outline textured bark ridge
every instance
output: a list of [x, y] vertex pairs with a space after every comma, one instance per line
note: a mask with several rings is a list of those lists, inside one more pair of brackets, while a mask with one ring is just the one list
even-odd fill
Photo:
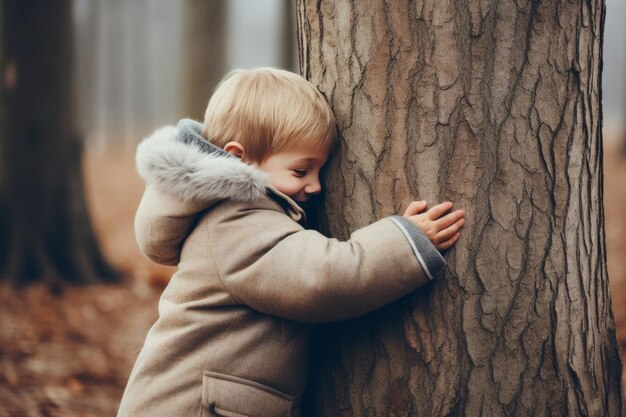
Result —
[[301, 72], [325, 94], [336, 114], [342, 135], [341, 148], [329, 171], [326, 210], [331, 232], [340, 238], [382, 216], [401, 212], [411, 200], [420, 198], [432, 203], [448, 200], [465, 210], [467, 223], [455, 248], [445, 255], [449, 266], [433, 283], [397, 303], [361, 320], [330, 326], [324, 333], [314, 385], [317, 416], [521, 416], [525, 415], [616, 416], [623, 415], [621, 364], [610, 303], [603, 222], [600, 81], [604, 3], [600, 1], [393, 1], [297, 1]]

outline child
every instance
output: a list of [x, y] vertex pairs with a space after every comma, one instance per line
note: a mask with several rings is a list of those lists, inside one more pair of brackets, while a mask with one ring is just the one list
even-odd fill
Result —
[[299, 416], [309, 357], [309, 323], [343, 320], [365, 314], [399, 298], [428, 282], [446, 263], [435, 247], [447, 250], [459, 237], [458, 230], [464, 223], [462, 210], [444, 214], [453, 206], [448, 202], [426, 210], [426, 202], [413, 202], [404, 215], [385, 218], [354, 232], [348, 242], [340, 242], [304, 228], [304, 212], [298, 205], [321, 191], [319, 173], [336, 141], [335, 120], [322, 95], [302, 77], [280, 70], [266, 68], [249, 71], [234, 71], [221, 82], [208, 104], [204, 126], [188, 119], [160, 129], [141, 143], [137, 151], [137, 169], [147, 185], [136, 216], [136, 237], [143, 252], [155, 262], [179, 266], [159, 301], [159, 318], [149, 332], [125, 390], [118, 416]]

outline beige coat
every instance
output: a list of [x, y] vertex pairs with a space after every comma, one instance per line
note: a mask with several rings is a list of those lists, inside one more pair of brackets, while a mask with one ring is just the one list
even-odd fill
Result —
[[149, 332], [132, 372], [117, 416], [298, 416], [308, 368], [310, 323], [342, 320], [365, 314], [399, 298], [421, 286], [444, 264], [442, 258], [422, 234], [406, 220], [398, 217], [383, 219], [353, 233], [349, 241], [341, 242], [302, 227], [303, 213], [296, 203], [267, 185], [264, 174], [196, 137], [201, 126], [192, 121], [181, 121], [177, 127], [162, 128], [138, 147], [137, 161], [139, 173], [148, 183], [136, 217], [136, 233], [139, 244], [146, 256], [158, 263], [179, 266], [159, 302], [159, 318]]

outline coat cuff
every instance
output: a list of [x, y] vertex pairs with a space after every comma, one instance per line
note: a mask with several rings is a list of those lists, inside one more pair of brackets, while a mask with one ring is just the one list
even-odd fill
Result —
[[434, 277], [446, 264], [445, 260], [436, 248], [432, 244], [422, 231], [407, 219], [397, 215], [390, 218], [400, 229], [408, 240], [417, 259], [425, 271], [431, 281]]

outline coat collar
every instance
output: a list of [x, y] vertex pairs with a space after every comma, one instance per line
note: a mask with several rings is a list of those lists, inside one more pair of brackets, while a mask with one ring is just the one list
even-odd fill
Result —
[[289, 197], [277, 190], [268, 183], [268, 174], [247, 164], [204, 139], [202, 135], [203, 124], [189, 119], [183, 119], [176, 126], [166, 126], [157, 130], [138, 145], [136, 156], [136, 164], [139, 175], [146, 182], [154, 185], [162, 191], [188, 201], [214, 202], [225, 199], [246, 202], [251, 202], [265, 197], [268, 193], [284, 207], [292, 219], [299, 221], [305, 216], [301, 207]]

